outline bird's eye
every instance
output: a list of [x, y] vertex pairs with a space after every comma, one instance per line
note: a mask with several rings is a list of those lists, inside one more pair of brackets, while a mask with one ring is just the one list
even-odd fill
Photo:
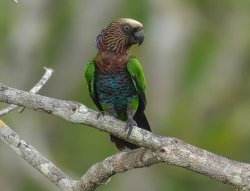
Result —
[[128, 31], [129, 30], [129, 26], [127, 25], [125, 25], [124, 28], [125, 31]]

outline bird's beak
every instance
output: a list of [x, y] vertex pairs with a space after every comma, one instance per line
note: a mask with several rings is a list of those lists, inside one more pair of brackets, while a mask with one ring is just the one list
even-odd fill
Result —
[[141, 45], [143, 43], [144, 37], [144, 30], [142, 29], [140, 30], [139, 30], [134, 33], [134, 37], [138, 44], [139, 45]]
[[144, 37], [144, 33], [143, 29], [138, 29], [140, 30], [136, 30], [131, 36], [129, 41], [129, 45], [133, 45], [138, 43], [138, 45], [141, 45], [143, 43]]

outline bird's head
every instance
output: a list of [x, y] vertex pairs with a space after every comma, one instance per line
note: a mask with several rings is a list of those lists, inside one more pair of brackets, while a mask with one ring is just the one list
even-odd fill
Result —
[[[127, 51], [132, 45], [136, 44], [140, 45], [143, 43], [144, 37], [143, 25], [139, 22], [135, 20], [127, 18], [121, 18], [117, 20], [116, 20], [111, 23], [98, 35], [97, 40], [97, 46], [99, 42], [100, 39], [105, 49], [106, 50], [117, 53], [123, 53]], [[100, 49], [98, 45], [99, 51]]]

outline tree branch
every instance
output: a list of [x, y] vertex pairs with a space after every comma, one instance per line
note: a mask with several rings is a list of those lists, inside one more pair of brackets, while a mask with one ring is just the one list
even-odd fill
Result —
[[139, 168], [149, 166], [153, 164], [157, 163], [157, 159], [152, 151], [145, 149], [139, 149], [125, 152], [121, 152], [110, 157], [101, 162], [94, 165], [87, 171], [81, 179], [77, 181], [70, 178], [60, 169], [54, 164], [37, 151], [36, 149], [19, 137], [19, 135], [9, 127], [5, 123], [0, 120], [0, 138], [16, 152], [20, 156], [27, 162], [36, 169], [53, 183], [58, 186], [61, 190], [70, 191], [93, 191], [98, 187], [108, 182], [110, 177], [118, 173], [122, 173], [134, 168]]
[[[37, 83], [29, 92], [32, 93], [36, 93], [45, 85], [52, 75], [53, 71], [53, 69], [45, 67], [44, 66], [45, 72], [42, 78]], [[16, 109], [19, 106], [13, 105], [11, 105], [1, 110], [0, 111], [0, 117], [5, 115], [10, 112]], [[22, 107], [20, 111], [23, 111], [24, 107]]]
[[33, 147], [18, 136], [15, 131], [14, 131], [10, 128], [4, 123], [0, 120], [0, 136], [3, 141], [12, 148], [15, 152], [36, 169], [56, 185], [63, 190], [71, 190], [69, 189], [72, 184], [73, 180], [71, 179], [55, 165], [43, 156]]
[[75, 191], [76, 190], [84, 190], [91, 191], [102, 185], [107, 183], [114, 174], [126, 172], [128, 170], [138, 168], [146, 167], [150, 166], [159, 162], [155, 155], [151, 150], [142, 148], [125, 152], [121, 152], [112, 156], [109, 157], [103, 161], [92, 166], [81, 178], [74, 186]]
[[230, 185], [239, 190], [250, 190], [250, 165], [248, 164], [230, 160], [186, 143], [175, 138], [167, 137], [161, 137], [137, 127], [134, 127], [129, 139], [125, 130], [125, 123], [108, 116], [105, 116], [100, 119], [97, 119], [97, 112], [88, 108], [80, 103], [69, 101], [65, 101], [34, 94], [8, 87], [0, 83], [0, 101], [21, 106], [38, 111], [40, 111], [55, 115], [71, 122], [85, 124], [106, 132], [151, 150], [140, 149], [133, 151], [119, 153], [94, 166], [82, 177], [80, 181], [75, 184], [75, 188], [83, 188], [79, 190], [92, 190], [105, 182], [112, 176], [117, 173], [126, 171], [133, 168], [137, 168], [152, 165], [161, 162], [182, 167], [196, 172], [219, 181]]

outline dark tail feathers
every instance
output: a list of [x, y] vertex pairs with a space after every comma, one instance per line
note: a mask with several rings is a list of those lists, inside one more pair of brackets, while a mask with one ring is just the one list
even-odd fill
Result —
[[[148, 131], [151, 131], [150, 126], [145, 115], [144, 111], [139, 111], [141, 112], [136, 112], [133, 118], [136, 122], [138, 127], [139, 127]], [[116, 147], [120, 150], [126, 149], [124, 148], [126, 147], [130, 149], [135, 149], [140, 147], [136, 145], [128, 142], [119, 138], [115, 137], [111, 135], [111, 141], [115, 143]]]

